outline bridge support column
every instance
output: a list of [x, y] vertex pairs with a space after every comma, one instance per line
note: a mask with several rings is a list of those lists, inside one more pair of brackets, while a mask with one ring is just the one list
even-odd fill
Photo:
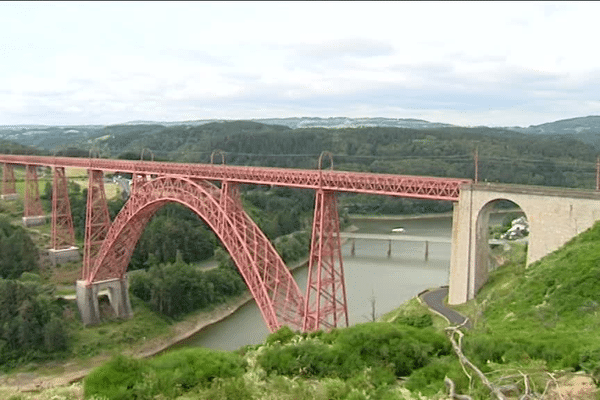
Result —
[[36, 167], [35, 165], [26, 165], [26, 177], [24, 211], [24, 215], [22, 219], [23, 225], [27, 227], [32, 226], [42, 225], [46, 223], [46, 217], [43, 211], [39, 193], [39, 188]]
[[[481, 210], [473, 205], [473, 195], [474, 189], [473, 185], [464, 185], [461, 189], [458, 203], [454, 203], [453, 218], [451, 259], [449, 283], [450, 288], [448, 300], [449, 304], [461, 304], [475, 298], [476, 293], [487, 280], [489, 273], [489, 264], [487, 243], [490, 207], [485, 207]], [[483, 243], [478, 249], [477, 243]]]
[[84, 254], [82, 279], [88, 281], [92, 270], [94, 261], [107, 234], [111, 224], [105, 193], [103, 180], [104, 178], [103, 171], [99, 170], [88, 170], [89, 180], [86, 213], [85, 240], [84, 245]]
[[450, 267], [449, 286], [448, 303], [452, 305], [464, 303], [473, 297], [470, 294], [471, 255], [472, 247], [470, 242], [471, 238], [471, 205], [469, 201], [469, 196], [463, 196], [464, 191], [461, 191], [460, 200], [453, 207], [452, 230], [452, 241]]
[[100, 317], [98, 299], [98, 287], [83, 280], [78, 280], [76, 283], [76, 295], [78, 307], [84, 326], [97, 325], [100, 321]]
[[339, 219], [336, 198], [334, 192], [319, 189], [316, 194], [316, 201], [313, 224], [307, 288], [305, 300], [305, 317], [303, 325], [303, 331], [314, 331], [320, 329], [329, 329], [344, 325], [348, 326], [348, 315], [339, 230]]
[[70, 203], [68, 195], [68, 185], [64, 167], [56, 167], [54, 172], [52, 198], [52, 247], [49, 251], [50, 257], [53, 265], [64, 263], [71, 261], [79, 261], [81, 258], [78, 249], [75, 245], [74, 233]]
[[76, 286], [76, 293], [78, 306], [82, 320], [85, 326], [94, 325], [100, 323], [100, 311], [98, 297], [102, 290], [106, 290], [110, 304], [117, 318], [126, 319], [131, 318], [133, 314], [129, 297], [127, 276], [126, 278], [103, 281], [101, 282], [88, 283], [82, 280], [78, 280]]
[[16, 192], [16, 181], [14, 175], [14, 169], [13, 165], [4, 163], [3, 166], [2, 194], [0, 195], [0, 199], [9, 201], [18, 199], [19, 196]]

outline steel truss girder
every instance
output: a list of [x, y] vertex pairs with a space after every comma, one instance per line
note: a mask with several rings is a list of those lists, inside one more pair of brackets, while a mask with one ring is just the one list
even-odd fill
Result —
[[460, 179], [399, 175], [336, 171], [234, 166], [211, 164], [192, 164], [165, 162], [94, 159], [59, 157], [0, 155], [0, 162], [19, 164], [29, 164], [75, 167], [108, 171], [120, 171], [125, 173], [155, 175], [176, 175], [188, 179], [267, 185], [329, 190], [337, 192], [347, 192], [437, 200], [458, 201], [460, 185], [472, 182], [467, 179]]
[[342, 324], [348, 325], [348, 315], [339, 230], [339, 220], [336, 197], [334, 192], [323, 190], [317, 190], [316, 196], [309, 263], [308, 281], [305, 302], [305, 308], [303, 326], [303, 331], [329, 330]]
[[54, 168], [52, 199], [52, 248], [56, 250], [69, 248], [75, 245], [74, 231], [70, 203], [68, 193], [68, 184], [64, 166]]
[[136, 186], [129, 199], [115, 219], [108, 232], [87, 279], [89, 283], [112, 278], [120, 278], [124, 276], [134, 248], [142, 233], [143, 229], [158, 209], [170, 202], [176, 202], [189, 208], [204, 220], [212, 229], [228, 251], [246, 282], [270, 331], [274, 331], [286, 323], [294, 329], [301, 329], [303, 317], [303, 296], [291, 274], [270, 242], [258, 227], [244, 211], [235, 185], [224, 181], [221, 189], [205, 181], [194, 181], [177, 176], [161, 176]]
[[83, 280], [90, 282], [90, 275], [94, 262], [110, 228], [111, 224], [104, 187], [104, 175], [102, 170], [88, 170], [89, 181], [88, 185], [84, 247], [84, 255], [82, 277]]
[[33, 165], [27, 165], [26, 168], [25, 196], [24, 207], [24, 216], [27, 217], [43, 216], [44, 214], [40, 198], [37, 171], [37, 166]]
[[16, 182], [14, 174], [14, 167], [12, 164], [4, 163], [3, 166], [3, 174], [2, 191], [1, 195], [9, 195], [16, 194]]

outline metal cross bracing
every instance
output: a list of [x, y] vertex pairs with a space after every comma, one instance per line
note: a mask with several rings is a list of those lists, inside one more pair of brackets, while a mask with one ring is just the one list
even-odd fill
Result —
[[87, 280], [98, 253], [106, 237], [111, 224], [104, 188], [104, 175], [102, 170], [89, 170], [86, 216], [86, 220], [84, 244], [84, 252], [82, 276], [82, 280]]
[[241, 183], [306, 188], [315, 190], [320, 189], [338, 192], [346, 192], [406, 197], [410, 198], [457, 201], [461, 185], [472, 181], [467, 179], [445, 178], [353, 172], [256, 167], [233, 166], [209, 164], [196, 164], [144, 161], [139, 161], [61, 157], [0, 155], [0, 162], [5, 163], [73, 167], [106, 171], [163, 176], [174, 175], [192, 179], [200, 179], [210, 181], [228, 181], [234, 183]]
[[158, 209], [169, 202], [179, 203], [191, 209], [209, 225], [226, 248], [239, 269], [256, 301], [268, 327], [272, 331], [276, 330], [283, 324], [288, 324], [295, 329], [302, 329], [303, 297], [294, 279], [271, 243], [257, 226], [243, 210], [239, 196], [232, 185], [225, 183], [221, 189], [205, 181], [195, 181], [173, 176], [165, 176], [150, 180], [137, 187], [111, 226], [93, 265], [85, 279], [90, 282], [124, 276], [134, 247], [147, 223]]
[[37, 166], [33, 165], [26, 165], [25, 199], [24, 202], [24, 217], [36, 217], [44, 215], [39, 192], [39, 187], [37, 175]]
[[303, 331], [328, 330], [338, 326], [342, 323], [348, 326], [348, 315], [339, 230], [339, 220], [336, 200], [334, 192], [318, 190], [316, 196], [309, 263], [308, 281], [305, 302]]
[[64, 167], [55, 167], [53, 178], [52, 203], [52, 248], [56, 250], [64, 249], [72, 247], [75, 243], [74, 232], [70, 202], [68, 195], [68, 184]]
[[[55, 187], [57, 206], [52, 208], [55, 220], [61, 206], [65, 213], [69, 206], [63, 191], [66, 187], [65, 167], [86, 168], [89, 175], [88, 204], [86, 211], [86, 224], [82, 278], [89, 284], [105, 280], [124, 277], [133, 251], [146, 225], [157, 211], [168, 202], [176, 202], [190, 208], [210, 226], [230, 254], [252, 293], [270, 331], [274, 331], [284, 324], [307, 331], [330, 328], [348, 323], [343, 267], [340, 249], [339, 225], [335, 192], [349, 192], [417, 198], [456, 201], [462, 184], [470, 180], [350, 172], [213, 165], [57, 157], [0, 155], [0, 160], [10, 172], [13, 164], [50, 166], [55, 168]], [[313, 189], [317, 192], [309, 264], [309, 272], [306, 296], [301, 293], [291, 274], [270, 242], [243, 209], [237, 187], [238, 183], [273, 185]], [[103, 179], [106, 171], [133, 174], [132, 195], [111, 224], [105, 197]], [[219, 187], [208, 181], [222, 182]]]
[[14, 168], [12, 164], [3, 163], [3, 174], [2, 191], [1, 195], [16, 195], [16, 182], [14, 174]]

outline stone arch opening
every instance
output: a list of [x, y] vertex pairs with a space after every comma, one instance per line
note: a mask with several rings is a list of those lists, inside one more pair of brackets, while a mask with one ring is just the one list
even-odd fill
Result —
[[529, 230], [528, 220], [526, 212], [520, 205], [507, 198], [496, 198], [484, 204], [478, 212], [476, 222], [476, 231], [474, 285], [475, 294], [486, 281], [490, 271], [496, 268], [517, 255], [515, 247], [525, 246], [525, 254], [526, 256]]
[[118, 279], [123, 280], [134, 248], [146, 225], [158, 210], [168, 203], [178, 203], [192, 210], [210, 227], [229, 253], [244, 279], [258, 306], [269, 329], [273, 331], [286, 323], [297, 329], [302, 324], [303, 297], [293, 277], [271, 243], [244, 211], [235, 188], [224, 182], [221, 188], [204, 181], [194, 181], [177, 177], [165, 176], [138, 184], [129, 199], [113, 222], [91, 269], [90, 275], [85, 277], [87, 285]]

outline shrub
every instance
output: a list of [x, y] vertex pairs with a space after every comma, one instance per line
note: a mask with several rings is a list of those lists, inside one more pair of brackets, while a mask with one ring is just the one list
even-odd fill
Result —
[[264, 353], [259, 357], [259, 362], [261, 366], [267, 373], [292, 377], [297, 375], [322, 377], [335, 375], [334, 372], [336, 364], [334, 356], [327, 345], [313, 340], [308, 340], [292, 345], [282, 346], [278, 344], [266, 349]]
[[149, 367], [156, 371], [164, 380], [167, 385], [176, 386], [180, 386], [184, 388], [190, 388], [198, 385], [205, 386], [209, 385], [215, 378], [223, 378], [241, 376], [244, 371], [244, 365], [241, 357], [234, 353], [210, 350], [205, 348], [190, 348], [182, 350], [168, 353], [149, 361]]
[[424, 395], [429, 396], [445, 390], [444, 383], [444, 378], [447, 376], [455, 382], [457, 393], [465, 393], [469, 388], [469, 381], [456, 358], [452, 356], [447, 356], [436, 359], [426, 366], [413, 372], [406, 383], [406, 388], [414, 392], [419, 392]]
[[[432, 355], [445, 354], [449, 353], [449, 345], [442, 335], [432, 330], [425, 330], [382, 323], [370, 323], [368, 324], [361, 324], [345, 330], [341, 330], [338, 338], [334, 346], [340, 358], [345, 357], [350, 354], [356, 354], [367, 365], [391, 367], [397, 376], [405, 376], [410, 374], [412, 370], [426, 365]], [[343, 371], [349, 373], [352, 371]]]
[[112, 400], [149, 399], [160, 397], [175, 398], [183, 392], [195, 387], [209, 387], [215, 379], [240, 377], [244, 371], [244, 365], [241, 357], [234, 353], [215, 351], [203, 348], [191, 348], [182, 350], [171, 352], [150, 360], [138, 360], [120, 356], [115, 357], [108, 363], [92, 372], [84, 381], [84, 393], [86, 397], [95, 396], [108, 398]]
[[589, 348], [585, 350], [581, 353], [579, 363], [582, 369], [591, 376], [596, 386], [600, 387], [600, 347], [593, 348]]
[[297, 334], [293, 331], [286, 325], [268, 336], [265, 342], [267, 344], [272, 344], [276, 343], [283, 344], [289, 343]]
[[429, 327], [433, 325], [433, 319], [429, 313], [424, 313], [419, 315], [402, 315], [398, 316], [394, 322], [399, 323], [397, 324], [402, 324], [419, 328], [424, 328]]
[[94, 370], [85, 378], [84, 385], [84, 393], [85, 397], [95, 396], [108, 398], [112, 400], [121, 400], [136, 399], [137, 397], [133, 390], [134, 386], [143, 379], [146, 370], [142, 361], [129, 358], [120, 355], [115, 357], [106, 364]]
[[[308, 339], [296, 344], [281, 345], [272, 338], [273, 345], [267, 348], [258, 359], [260, 365], [267, 373], [290, 376], [337, 377], [347, 379], [368, 368], [374, 371], [387, 370], [394, 376], [407, 376], [415, 369], [426, 365], [433, 356], [448, 354], [450, 347], [445, 337], [431, 329], [420, 329], [383, 323], [370, 323], [337, 330], [333, 333], [322, 333], [314, 339]], [[385, 374], [378, 372], [378, 376], [385, 377]]]

